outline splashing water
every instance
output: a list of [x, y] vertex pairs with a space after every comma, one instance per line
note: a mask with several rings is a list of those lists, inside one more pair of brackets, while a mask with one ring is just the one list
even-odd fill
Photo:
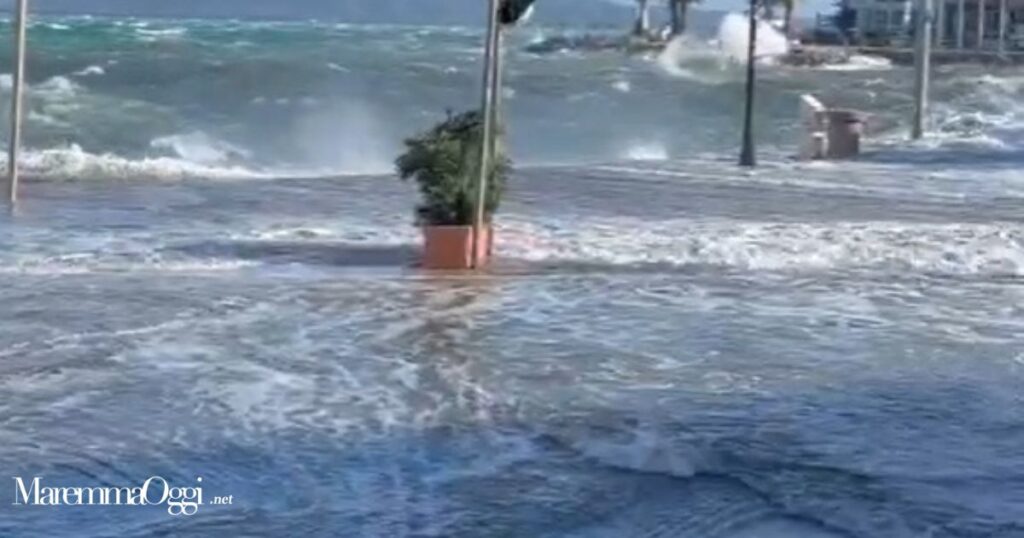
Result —
[[[732, 61], [745, 61], [749, 44], [749, 24], [746, 16], [738, 13], [730, 13], [724, 17], [719, 29], [718, 39], [722, 50]], [[775, 28], [766, 22], [759, 19], [758, 24], [758, 34], [756, 46], [756, 56], [760, 59], [781, 57], [789, 52], [789, 45], [785, 36]]]
[[639, 161], [663, 161], [669, 158], [668, 152], [663, 144], [656, 142], [642, 142], [629, 145], [622, 157], [628, 160]]
[[657, 63], [664, 72], [676, 78], [686, 79], [698, 82], [711, 83], [720, 82], [723, 78], [719, 75], [728, 64], [720, 51], [708, 44], [686, 35], [672, 39], [657, 58]]
[[[720, 46], [688, 35], [658, 58], [682, 69], [676, 77], [640, 57], [586, 49], [564, 54], [523, 54], [521, 37], [510, 38], [508, 124], [514, 171], [500, 216], [496, 270], [478, 278], [417, 272], [416, 187], [390, 176], [402, 139], [477, 101], [480, 30], [293, 23], [61, 19], [71, 29], [35, 40], [23, 166], [27, 181], [21, 212], [0, 212], [0, 442], [0, 468], [65, 486], [133, 485], [131, 478], [203, 476], [210, 495], [235, 495], [235, 506], [210, 507], [192, 523], [143, 510], [67, 506], [48, 513], [14, 507], [0, 517], [0, 536], [276, 536], [329, 534], [342, 527], [359, 536], [443, 536], [972, 537], [1013, 535], [1024, 521], [1020, 413], [1024, 287], [1023, 177], [1024, 77], [1016, 67], [942, 66], [934, 83], [934, 147], [906, 148], [908, 67], [862, 73], [786, 67], [767, 69], [759, 84], [759, 169], [740, 172], [734, 163], [744, 73], [726, 50], [745, 52], [747, 24], [734, 14]], [[871, 113], [899, 133], [889, 147], [871, 133], [863, 159], [845, 163], [797, 163], [787, 160], [798, 140], [795, 94], [807, 91]], [[999, 154], [986, 147], [951, 148], [984, 138], [1004, 145]], [[336, 176], [377, 170], [386, 177]], [[718, 22], [694, 34], [715, 37]], [[100, 64], [106, 74], [76, 75]], [[766, 27], [762, 39], [782, 41]]]

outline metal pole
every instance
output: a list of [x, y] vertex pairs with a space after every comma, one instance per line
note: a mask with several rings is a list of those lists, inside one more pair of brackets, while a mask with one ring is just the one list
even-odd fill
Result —
[[480, 146], [479, 173], [477, 189], [477, 197], [473, 227], [472, 264], [474, 268], [479, 268], [482, 256], [479, 250], [481, 237], [486, 223], [486, 213], [487, 185], [491, 169], [491, 139], [493, 135], [494, 106], [495, 100], [494, 84], [497, 78], [495, 70], [496, 64], [497, 49], [500, 42], [498, 35], [500, 31], [498, 17], [500, 5], [500, 0], [490, 0], [489, 17], [484, 62], [484, 76], [482, 94], [481, 115], [483, 123], [482, 138]]
[[914, 0], [905, 0], [903, 7], [903, 17], [902, 24], [900, 27], [905, 36], [909, 36], [912, 30], [912, 28], [915, 24], [913, 20], [914, 10]]
[[915, 34], [916, 39], [915, 62], [915, 92], [914, 99], [915, 105], [911, 137], [916, 140], [922, 138], [925, 132], [928, 102], [931, 56], [931, 39], [932, 35], [931, 28], [932, 13], [931, 6], [932, 0], [919, 0]]
[[15, 41], [14, 45], [15, 63], [12, 78], [11, 129], [8, 152], [8, 199], [12, 204], [16, 202], [18, 197], [19, 167], [19, 154], [21, 143], [21, 131], [23, 111], [23, 101], [25, 73], [26, 31], [28, 8], [28, 0], [18, 0], [15, 15]]
[[492, 84], [493, 103], [491, 113], [492, 134], [489, 141], [490, 145], [489, 149], [489, 153], [491, 160], [497, 162], [498, 156], [498, 140], [502, 127], [503, 102], [504, 100], [503, 92], [504, 38], [504, 30], [500, 25], [496, 34], [496, 40], [497, 44], [495, 49]]
[[636, 37], [644, 37], [648, 35], [650, 30], [650, 25], [649, 0], [638, 0], [636, 19], [633, 32]]
[[985, 11], [986, 5], [985, 0], [978, 0], [977, 27], [977, 48], [980, 50], [984, 48], [985, 28]]
[[742, 146], [740, 158], [740, 166], [752, 167], [756, 165], [753, 130], [753, 120], [756, 73], [755, 64], [757, 33], [757, 0], [750, 0], [749, 15], [749, 37], [747, 61], [746, 86], [745, 96], [746, 106], [744, 120]]
[[947, 21], [947, 0], [938, 0], [937, 12], [937, 16], [935, 36], [936, 43], [935, 44], [936, 48], [941, 49], [945, 48]]
[[966, 0], [958, 0], [957, 31], [957, 48], [961, 50], [965, 49], [966, 9]]
[[1000, 0], [999, 6], [998, 25], [999, 25], [998, 32], [998, 49], [1000, 54], [1004, 53], [1005, 49], [1005, 40], [1007, 25], [1007, 19], [1008, 11], [1007, 0]]
[[[504, 98], [503, 94], [504, 36], [504, 28], [499, 24], [495, 37], [495, 49], [492, 79], [492, 90], [493, 102], [491, 110], [491, 133], [488, 142], [489, 146], [488, 151], [490, 163], [494, 166], [498, 166], [500, 157], [498, 144], [502, 126], [503, 104]], [[489, 257], [493, 236], [488, 236], [487, 250], [484, 254]], [[485, 195], [491, 186], [485, 185], [484, 190]], [[479, 248], [479, 242], [476, 241], [477, 246], [473, 248]], [[486, 204], [486, 198], [481, 203]], [[479, 264], [474, 260], [474, 266]], [[489, 232], [493, 235], [493, 229]]]

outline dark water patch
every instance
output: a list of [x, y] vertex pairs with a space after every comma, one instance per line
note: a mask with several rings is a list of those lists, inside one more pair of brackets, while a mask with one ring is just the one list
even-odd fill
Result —
[[269, 264], [285, 264], [322, 265], [340, 267], [413, 267], [418, 263], [419, 250], [412, 246], [395, 246], [306, 241], [210, 241], [201, 243], [175, 247], [171, 250], [200, 258], [220, 258], [258, 261]]

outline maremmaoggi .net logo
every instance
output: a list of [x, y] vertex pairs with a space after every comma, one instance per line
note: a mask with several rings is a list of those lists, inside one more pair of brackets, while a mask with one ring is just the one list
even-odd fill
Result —
[[[152, 476], [139, 486], [69, 487], [53, 487], [44, 485], [41, 477], [34, 477], [28, 484], [22, 477], [13, 477], [15, 484], [15, 506], [158, 506], [166, 505], [168, 514], [172, 516], [194, 516], [204, 504], [202, 484], [202, 477], [196, 478], [196, 485], [191, 487], [176, 487], [160, 476]], [[232, 504], [233, 496], [214, 497], [211, 504], [222, 505]]]

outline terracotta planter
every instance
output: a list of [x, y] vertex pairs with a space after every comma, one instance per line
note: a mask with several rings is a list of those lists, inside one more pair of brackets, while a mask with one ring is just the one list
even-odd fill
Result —
[[[473, 226], [424, 226], [423, 230], [424, 236], [424, 247], [422, 267], [426, 269], [437, 270], [464, 270], [474, 268], [473, 257]], [[478, 254], [480, 259], [475, 268], [482, 268], [488, 265], [493, 248], [493, 232], [491, 226], [485, 226], [478, 240]]]

